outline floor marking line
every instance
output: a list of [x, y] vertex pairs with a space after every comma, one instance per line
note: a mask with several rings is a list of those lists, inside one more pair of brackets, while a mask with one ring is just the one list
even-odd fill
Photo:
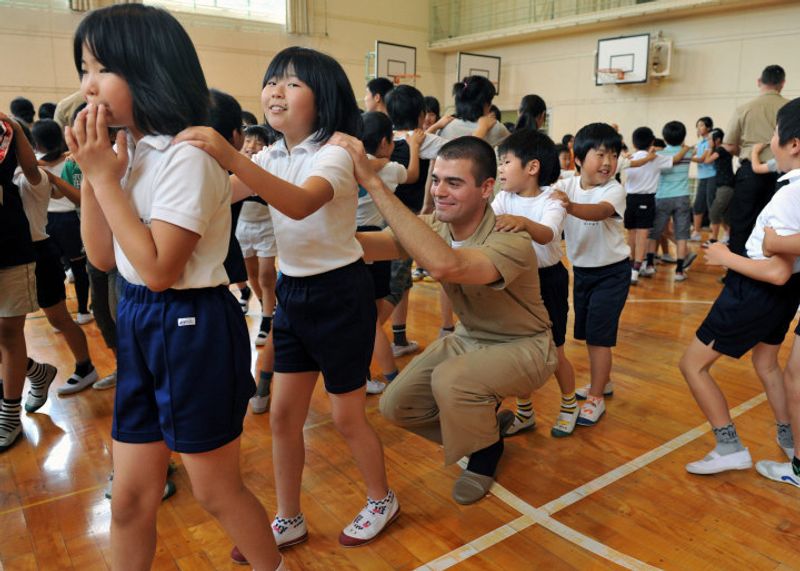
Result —
[[[555, 520], [552, 515], [667, 455], [710, 431], [710, 424], [703, 423], [650, 451], [538, 508], [529, 504], [495, 481], [490, 492], [523, 516], [457, 548], [428, 563], [419, 567], [414, 571], [443, 571], [489, 548], [529, 527], [537, 524], [571, 543], [627, 569], [648, 571], [659, 569], [616, 550]], [[734, 419], [766, 401], [766, 394], [762, 392], [732, 409], [730, 418]]]
[[89, 487], [52, 497], [46, 498], [30, 503], [0, 511], [0, 516], [1, 516], [35, 507], [86, 493], [95, 491], [103, 488], [108, 484], [101, 484]]

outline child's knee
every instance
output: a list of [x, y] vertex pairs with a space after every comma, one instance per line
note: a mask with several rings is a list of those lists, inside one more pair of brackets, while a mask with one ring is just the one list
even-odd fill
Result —
[[155, 522], [156, 513], [163, 494], [163, 488], [148, 490], [122, 488], [117, 482], [112, 489], [112, 520], [119, 525], [124, 525], [132, 522], [150, 518]]

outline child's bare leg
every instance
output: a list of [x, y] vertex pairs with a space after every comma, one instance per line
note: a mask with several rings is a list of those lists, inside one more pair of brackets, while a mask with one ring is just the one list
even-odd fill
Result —
[[779, 345], [770, 345], [760, 342], [752, 351], [752, 364], [764, 387], [767, 398], [775, 416], [776, 421], [781, 424], [790, 424], [790, 419], [785, 390], [783, 372], [780, 367], [778, 360]]
[[713, 428], [717, 428], [725, 426], [731, 423], [731, 418], [727, 402], [723, 394], [710, 374], [710, 368], [721, 355], [710, 346], [704, 345], [696, 336], [687, 348], [679, 363], [680, 369], [696, 401]]
[[243, 483], [240, 471], [240, 437], [228, 444], [209, 452], [194, 454], [182, 454], [182, 460], [191, 481], [194, 495], [207, 511], [216, 518], [254, 569], [259, 570], [271, 571], [278, 567], [280, 560], [268, 517], [261, 503]]
[[89, 351], [86, 336], [80, 326], [73, 320], [68, 311], [65, 302], [62, 301], [55, 305], [44, 309], [43, 310], [50, 324], [61, 331], [77, 363], [84, 362], [90, 360]]
[[791, 353], [784, 372], [784, 383], [787, 402], [787, 406], [791, 420], [793, 438], [795, 447], [794, 454], [795, 458], [800, 458], [800, 336], [795, 336], [794, 342]]
[[25, 315], [20, 316], [0, 318], [0, 355], [2, 363], [2, 372], [4, 399], [15, 400], [21, 398], [27, 367], [27, 352], [24, 334]]
[[603, 394], [603, 389], [610, 379], [610, 374], [612, 366], [612, 352], [610, 347], [595, 346], [587, 344], [590, 363], [590, 385], [589, 395], [598, 398], [602, 398]]
[[113, 450], [114, 480], [113, 484], [111, 534], [111, 566], [116, 571], [145, 571], [150, 569], [156, 548], [156, 514], [162, 499], [170, 455], [170, 451], [163, 441], [139, 444], [122, 443], [114, 440]]
[[560, 388], [562, 395], [569, 395], [575, 392], [575, 379], [574, 370], [564, 351], [564, 344], [556, 348], [558, 360], [557, 367], [555, 373], [556, 378]]
[[263, 297], [258, 298], [262, 300], [263, 308], [263, 314], [271, 316], [275, 310], [276, 302], [275, 288], [277, 279], [277, 274], [274, 257], [258, 257], [258, 276], [259, 288]]
[[251, 256], [244, 259], [248, 277], [248, 281], [257, 299], [263, 300], [263, 294], [259, 282], [259, 259], [255, 256]]

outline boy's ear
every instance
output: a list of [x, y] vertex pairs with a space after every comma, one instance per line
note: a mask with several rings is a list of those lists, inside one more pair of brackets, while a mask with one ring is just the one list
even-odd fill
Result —
[[800, 156], [800, 138], [794, 137], [788, 144], [791, 155], [796, 157]]
[[540, 173], [541, 169], [541, 162], [537, 159], [533, 159], [529, 161], [525, 167], [525, 171], [528, 175], [532, 176], [536, 176]]

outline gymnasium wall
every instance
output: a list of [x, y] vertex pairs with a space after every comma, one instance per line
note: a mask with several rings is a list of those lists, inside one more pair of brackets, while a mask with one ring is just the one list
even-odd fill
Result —
[[[239, 99], [244, 108], [260, 116], [260, 93], [264, 72], [272, 56], [283, 48], [293, 45], [303, 45], [329, 53], [342, 64], [350, 79], [358, 100], [363, 99], [365, 80], [365, 54], [373, 50], [376, 39], [417, 47], [418, 87], [427, 94], [442, 96], [445, 55], [426, 50], [428, 35], [428, 0], [403, 0], [401, 10], [396, 2], [361, 0], [328, 0], [314, 2], [311, 36], [293, 36], [285, 33], [280, 26], [192, 14], [176, 14], [195, 42], [209, 85], [230, 93]], [[1, 0], [0, 8], [0, 110], [7, 111], [10, 100], [19, 95], [26, 95], [36, 106], [45, 101], [56, 101], [78, 89], [79, 83], [72, 59], [72, 35], [82, 16], [67, 9], [67, 0]]]
[[[644, 125], [651, 126], [658, 134], [666, 121], [675, 119], [683, 121], [689, 130], [688, 142], [694, 143], [694, 124], [700, 116], [710, 115], [724, 130], [736, 106], [757, 95], [756, 79], [767, 64], [779, 64], [787, 71], [787, 80], [784, 95], [789, 98], [800, 96], [800, 61], [797, 56], [800, 39], [797, 24], [800, 20], [800, 3], [787, 1], [776, 5], [763, 5], [755, 9], [745, 9], [739, 6], [711, 14], [683, 17], [556, 36], [487, 48], [462, 50], [502, 57], [501, 94], [494, 102], [503, 110], [516, 110], [521, 97], [528, 93], [536, 93], [543, 97], [551, 110], [551, 136], [558, 138], [593, 120], [618, 123], [622, 133], [628, 141], [634, 128]], [[593, 79], [594, 57], [598, 38], [645, 33], [655, 36], [660, 31], [673, 42], [672, 76], [661, 81], [638, 85], [596, 87]], [[457, 55], [449, 52], [445, 65], [445, 90], [456, 81]], [[448, 97], [448, 105], [452, 106], [452, 98]]]

